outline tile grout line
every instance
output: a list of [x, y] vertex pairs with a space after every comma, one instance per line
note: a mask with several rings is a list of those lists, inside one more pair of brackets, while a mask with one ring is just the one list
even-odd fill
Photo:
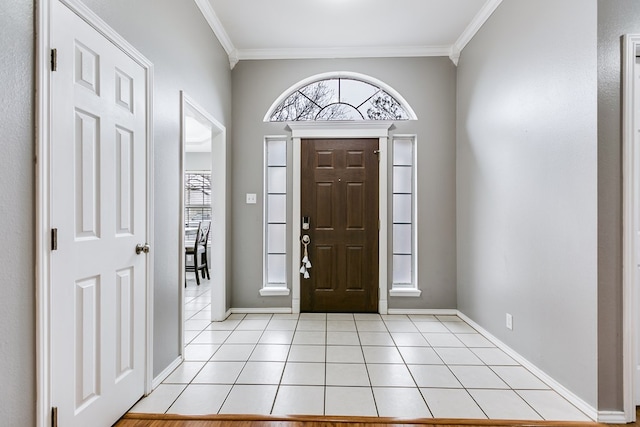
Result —
[[[275, 409], [275, 405], [282, 385], [282, 381], [284, 377], [284, 374], [286, 370], [289, 357], [291, 353], [291, 349], [293, 345], [293, 341], [297, 328], [298, 323], [300, 319], [299, 316], [296, 320], [296, 325], [294, 328], [294, 333], [291, 339], [291, 343], [289, 344], [289, 348], [287, 352], [287, 355], [284, 362], [284, 366], [277, 387], [273, 402], [271, 407], [270, 414], [273, 414], [273, 410]], [[272, 317], [269, 323], [275, 318]], [[269, 324], [265, 328], [265, 333], [267, 328]]]
[[[478, 347], [471, 346], [464, 342], [462, 347], [433, 347], [424, 334], [428, 332], [423, 332], [418, 328], [417, 321], [409, 316], [406, 316], [412, 325], [418, 329], [418, 333], [426, 340], [429, 345], [424, 348], [431, 348], [436, 356], [459, 383], [459, 377], [453, 372], [453, 368], [458, 366], [475, 367], [480, 367], [489, 368], [490, 371], [505, 384], [507, 388], [503, 389], [487, 388], [477, 388], [477, 390], [508, 390], [514, 393], [525, 402], [527, 406], [543, 419], [542, 414], [535, 409], [532, 404], [521, 395], [519, 391], [533, 390], [554, 391], [543, 381], [519, 364], [514, 365], [510, 364], [489, 364], [490, 360], [482, 358], [473, 350], [476, 349], [491, 348], [495, 349], [495, 346], [487, 347], [482, 346]], [[534, 388], [516, 389], [504, 380], [501, 375], [493, 369], [500, 366], [511, 367], [523, 367], [527, 373], [529, 373], [542, 382], [546, 388], [542, 389]], [[437, 350], [442, 348], [463, 348], [469, 351], [480, 360], [481, 364], [452, 364], [445, 361]], [[326, 415], [327, 407], [327, 401], [326, 399], [328, 386], [327, 385], [328, 373], [327, 368], [329, 364], [328, 358], [329, 336], [329, 315], [325, 314], [324, 321], [325, 326], [324, 335], [325, 340], [324, 345], [324, 384], [325, 398], [323, 411]], [[376, 413], [379, 414], [378, 405], [375, 394], [373, 392], [373, 385], [367, 361], [364, 354], [364, 347], [360, 335], [361, 331], [358, 327], [358, 322], [352, 313], [352, 321], [354, 322], [356, 335], [365, 367], [367, 371], [367, 377], [369, 384], [369, 388], [372, 395]], [[293, 335], [291, 338], [287, 355], [285, 359], [283, 371], [278, 382], [275, 395], [271, 407], [271, 413], [275, 408], [275, 403], [279, 394], [286, 367], [290, 362], [289, 358], [291, 355], [295, 334], [299, 332], [299, 323], [302, 317], [298, 316]], [[169, 406], [165, 412], [166, 413], [184, 393], [189, 386], [193, 385], [193, 381], [201, 372], [204, 366], [206, 366], [220, 349], [227, 341], [233, 332], [236, 331], [240, 323], [238, 323], [224, 340], [212, 354], [204, 363], [203, 367], [195, 374]], [[415, 377], [409, 368], [406, 358], [400, 351], [397, 340], [389, 329], [387, 320], [381, 318], [387, 332], [390, 336], [393, 343], [393, 348], [398, 352], [403, 365], [408, 370], [417, 390], [421, 392], [420, 388], [417, 383]], [[229, 392], [222, 403], [221, 409], [228, 399], [230, 392], [236, 384], [239, 377], [248, 364], [249, 360], [256, 350], [261, 338], [267, 330], [269, 324], [275, 319], [272, 314], [268, 322], [262, 330], [257, 342], [253, 344], [251, 352], [244, 362], [244, 364], [232, 386]], [[442, 324], [450, 332], [442, 332], [453, 336], [460, 340], [459, 334], [477, 334], [477, 331], [473, 332], [457, 331], [453, 330], [443, 324], [443, 320], [436, 317], [438, 323]], [[471, 395], [469, 390], [476, 390], [476, 388], [470, 389], [460, 383], [473, 402], [482, 412], [488, 418], [485, 411]], [[432, 416], [434, 416], [426, 400], [425, 396], [421, 393], [423, 400]], [[198, 311], [192, 317], [206, 309], [206, 306]], [[206, 326], [195, 336], [197, 336], [210, 326]], [[197, 297], [193, 297], [189, 302], [196, 302]], [[405, 347], [423, 347], [423, 346], [408, 345]], [[427, 388], [433, 388], [437, 389], [443, 387], [424, 387]], [[241, 321], [247, 319], [245, 315]], [[446, 321], [451, 321], [448, 317]], [[433, 364], [424, 364], [428, 366]], [[582, 413], [578, 408], [578, 412]], [[418, 365], [422, 365], [420, 362]]]

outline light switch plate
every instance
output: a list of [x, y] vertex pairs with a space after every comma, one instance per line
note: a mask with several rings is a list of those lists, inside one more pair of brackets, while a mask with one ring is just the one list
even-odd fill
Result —
[[246, 203], [249, 204], [256, 204], [257, 202], [257, 195], [254, 193], [247, 193], [246, 196]]

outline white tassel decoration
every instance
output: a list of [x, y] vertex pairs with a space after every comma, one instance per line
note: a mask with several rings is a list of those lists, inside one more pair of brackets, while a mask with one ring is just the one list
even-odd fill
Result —
[[311, 267], [311, 263], [308, 256], [308, 249], [307, 249], [309, 242], [308, 236], [303, 236], [307, 238], [306, 240], [302, 238], [302, 243], [304, 246], [304, 255], [302, 261], [302, 265], [299, 271], [303, 276], [304, 279], [309, 279], [310, 275], [307, 269]]

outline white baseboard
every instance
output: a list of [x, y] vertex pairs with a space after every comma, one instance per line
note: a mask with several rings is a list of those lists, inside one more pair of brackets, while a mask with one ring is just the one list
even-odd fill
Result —
[[180, 356], [171, 363], [157, 376], [152, 380], [152, 391], [165, 380], [183, 361], [182, 355]]
[[389, 308], [386, 312], [391, 315], [393, 314], [398, 315], [404, 314], [405, 315], [457, 315], [459, 310], [453, 309], [397, 309]]
[[601, 423], [610, 424], [625, 424], [629, 422], [626, 418], [624, 411], [598, 411], [598, 417], [597, 421]]
[[521, 365], [530, 371], [585, 414], [593, 420], [599, 420], [599, 413], [595, 408], [576, 395], [544, 372], [490, 333], [460, 311], [457, 311], [458, 316], [461, 318], [486, 338], [507, 354]]
[[230, 311], [231, 313], [250, 314], [292, 314], [292, 307], [280, 307], [282, 308], [274, 307], [266, 307], [264, 308], [231, 308]]

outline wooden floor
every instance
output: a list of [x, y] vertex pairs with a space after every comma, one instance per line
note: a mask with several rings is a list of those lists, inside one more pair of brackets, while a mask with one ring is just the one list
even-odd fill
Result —
[[493, 426], [539, 426], [543, 427], [558, 426], [599, 426], [603, 424], [578, 422], [524, 421], [478, 420], [454, 419], [434, 419], [404, 420], [389, 418], [359, 417], [319, 417], [309, 416], [287, 417], [252, 416], [224, 416], [220, 415], [206, 416], [189, 416], [146, 414], [127, 414], [113, 427], [253, 427], [394, 427], [423, 426], [476, 426], [480, 427]]

